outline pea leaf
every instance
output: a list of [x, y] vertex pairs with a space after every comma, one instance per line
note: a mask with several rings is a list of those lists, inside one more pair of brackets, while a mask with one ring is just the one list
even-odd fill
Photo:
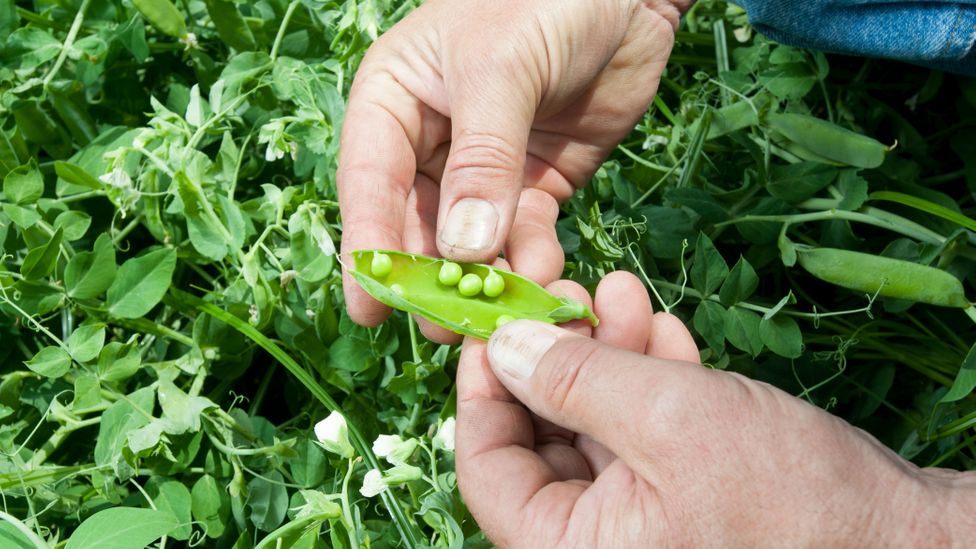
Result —
[[724, 259], [715, 247], [710, 238], [703, 232], [699, 234], [694, 256], [694, 263], [690, 273], [692, 285], [705, 296], [709, 296], [723, 283], [730, 271]]
[[105, 329], [104, 325], [98, 324], [88, 324], [77, 328], [71, 335], [66, 342], [70, 354], [73, 359], [80, 363], [86, 362], [93, 359], [98, 356], [104, 344], [105, 336]]
[[60, 253], [60, 248], [63, 235], [63, 230], [59, 228], [55, 232], [51, 239], [44, 244], [29, 251], [25, 258], [21, 267], [21, 272], [24, 277], [29, 280], [36, 280], [47, 276], [51, 274], [55, 267]]
[[730, 307], [749, 298], [755, 291], [758, 287], [759, 279], [753, 267], [744, 257], [740, 257], [732, 269], [721, 288], [719, 295], [721, 301], [723, 305]]
[[709, 300], [701, 301], [696, 309], [693, 320], [694, 328], [705, 340], [709, 347], [719, 353], [724, 349], [726, 320], [727, 314], [726, 309], [718, 303]]
[[75, 531], [68, 540], [65, 549], [89, 549], [95, 547], [102, 549], [131, 549], [144, 547], [179, 527], [178, 519], [170, 513], [155, 510], [129, 507], [116, 507], [102, 510], [85, 520]]
[[976, 386], [976, 344], [974, 344], [968, 352], [961, 365], [951, 388], [939, 401], [945, 403], [957, 401], [969, 395]]
[[763, 343], [760, 333], [761, 317], [755, 312], [738, 307], [731, 307], [725, 319], [725, 336], [731, 345], [755, 357], [763, 350]]
[[74, 389], [74, 396], [72, 404], [72, 409], [76, 411], [96, 406], [102, 402], [100, 390], [100, 385], [97, 377], [88, 373], [81, 373], [75, 378]]
[[161, 299], [170, 286], [176, 263], [176, 251], [172, 249], [161, 249], [149, 253], [141, 257], [128, 260], [119, 268], [117, 276], [107, 292], [108, 311], [113, 315], [122, 318], [138, 318], [149, 312]]
[[214, 478], [208, 474], [204, 474], [194, 483], [191, 494], [191, 510], [193, 519], [202, 523], [205, 534], [211, 538], [218, 538], [223, 534], [230, 514], [230, 500], [225, 490], [219, 486]]
[[4, 521], [0, 523], [0, 546], [10, 549], [36, 549], [36, 545], [22, 532], [16, 528], [13, 524]]
[[179, 526], [169, 532], [169, 536], [176, 540], [187, 540], [192, 532], [191, 517], [191, 493], [181, 482], [173, 481], [167, 481], [157, 486], [158, 493], [152, 498], [157, 510], [170, 514], [177, 519]]
[[833, 182], [838, 173], [838, 168], [817, 162], [807, 161], [783, 166], [776, 166], [771, 170], [770, 181], [767, 187], [770, 194], [777, 198], [790, 203], [797, 203], [809, 198]]
[[783, 315], [778, 315], [770, 318], [763, 318], [760, 323], [760, 336], [763, 344], [776, 354], [788, 358], [797, 358], [802, 354], [803, 348], [802, 332], [794, 319]]
[[248, 484], [248, 491], [247, 506], [250, 510], [250, 519], [257, 529], [270, 532], [279, 526], [284, 518], [288, 508], [288, 497], [287, 492], [282, 484], [283, 478], [276, 470], [267, 475], [268, 478], [255, 477]]
[[82, 252], [77, 254], [70, 259], [65, 270], [65, 285], [69, 296], [76, 299], [90, 299], [96, 297], [111, 286], [116, 273], [115, 250], [111, 237], [104, 233], [95, 241], [93, 252]]
[[54, 228], [63, 229], [63, 237], [66, 241], [73, 242], [83, 237], [90, 226], [92, 220], [91, 216], [83, 212], [73, 210], [69, 210], [58, 215], [54, 222]]
[[71, 358], [68, 353], [59, 347], [53, 346], [49, 346], [42, 349], [24, 364], [31, 370], [46, 377], [53, 378], [58, 378], [66, 374], [70, 368], [71, 364]]
[[3, 180], [3, 193], [7, 200], [16, 204], [30, 204], [35, 202], [42, 196], [44, 189], [43, 178], [34, 160], [29, 164], [22, 165], [10, 171]]
[[55, 161], [55, 171], [59, 178], [63, 180], [67, 183], [84, 187], [95, 190], [100, 190], [104, 188], [104, 184], [81, 167], [67, 161]]

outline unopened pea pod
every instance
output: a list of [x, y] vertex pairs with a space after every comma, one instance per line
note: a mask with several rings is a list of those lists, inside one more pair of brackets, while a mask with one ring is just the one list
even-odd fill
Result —
[[797, 247], [797, 259], [801, 266], [817, 278], [839, 286], [872, 294], [876, 292], [882, 296], [941, 306], [963, 308], [970, 306], [961, 281], [954, 276], [940, 269], [903, 260], [832, 248], [803, 248]]
[[184, 37], [187, 33], [185, 20], [183, 15], [170, 0], [132, 0], [133, 4], [151, 25], [168, 35], [178, 38]]
[[876, 168], [883, 163], [888, 147], [874, 139], [849, 130], [824, 120], [800, 114], [787, 113], [768, 115], [768, 127], [791, 142], [790, 151], [796, 153], [803, 150], [809, 151], [811, 160], [824, 159], [831, 162], [862, 168]]
[[[504, 278], [503, 292], [493, 298], [480, 293], [470, 296], [463, 295], [459, 286], [445, 284], [438, 279], [446, 260], [400, 252], [377, 250], [365, 250], [352, 252], [354, 262], [349, 271], [358, 284], [375, 299], [393, 308], [418, 315], [453, 332], [482, 339], [488, 339], [498, 326], [512, 320], [527, 319], [553, 323], [586, 318], [595, 326], [598, 322], [597, 317], [584, 305], [568, 298], [554, 296], [536, 283], [519, 275], [480, 264], [459, 264], [465, 276], [475, 276], [483, 280], [493, 273]], [[372, 268], [374, 264], [386, 264], [385, 260], [375, 261], [376, 256], [386, 256], [391, 260], [392, 268], [388, 271], [384, 268], [375, 273]]]

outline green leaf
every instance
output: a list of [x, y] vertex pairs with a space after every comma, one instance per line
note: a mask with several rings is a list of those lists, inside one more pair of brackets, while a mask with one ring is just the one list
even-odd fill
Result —
[[770, 181], [767, 188], [770, 194], [775, 197], [790, 203], [797, 203], [809, 198], [832, 183], [837, 176], [839, 170], [835, 167], [815, 162], [808, 161], [782, 166], [776, 166], [771, 170]]
[[101, 403], [102, 399], [100, 391], [101, 387], [97, 377], [88, 373], [80, 373], [75, 377], [74, 388], [74, 396], [72, 405], [72, 409], [75, 411], [93, 407]]
[[269, 532], [273, 530], [283, 521], [288, 508], [288, 498], [287, 491], [283, 485], [283, 479], [279, 472], [273, 471], [267, 475], [267, 479], [259, 477], [253, 478], [248, 484], [247, 506], [250, 510], [250, 519], [257, 529]]
[[104, 189], [105, 185], [78, 165], [65, 161], [55, 161], [55, 171], [59, 178], [71, 184], [89, 188], [95, 190], [100, 190]]
[[838, 206], [839, 209], [852, 211], [861, 207], [868, 198], [868, 183], [863, 177], [859, 176], [855, 170], [846, 170], [840, 173], [838, 180], [838, 189], [843, 196]]
[[755, 312], [737, 307], [731, 307], [725, 319], [725, 336], [731, 345], [755, 357], [763, 350], [763, 344], [760, 332], [761, 317]]
[[16, 527], [12, 524], [4, 521], [0, 521], [0, 547], [7, 549], [37, 549], [35, 543]]
[[20, 228], [25, 229], [32, 227], [41, 217], [34, 207], [27, 208], [13, 204], [2, 203], [3, 212]]
[[167, 513], [176, 518], [179, 526], [168, 534], [173, 539], [182, 541], [188, 540], [192, 532], [191, 517], [191, 493], [181, 482], [173, 481], [166, 481], [158, 486], [158, 494], [152, 498], [157, 510]]
[[705, 340], [709, 347], [719, 353], [724, 349], [727, 310], [718, 303], [709, 300], [705, 300], [699, 303], [694, 315], [693, 322], [695, 329]]
[[219, 538], [223, 533], [230, 515], [230, 501], [226, 491], [219, 486], [214, 478], [208, 474], [203, 474], [193, 486], [191, 494], [191, 509], [193, 518], [202, 524], [205, 534], [211, 538]]
[[758, 277], [753, 267], [744, 257], [740, 256], [737, 262], [732, 269], [721, 288], [719, 295], [721, 301], [723, 305], [730, 307], [749, 298], [755, 291], [758, 287], [759, 281]]
[[730, 271], [727, 264], [710, 239], [705, 233], [701, 231], [698, 238], [694, 255], [694, 262], [690, 274], [693, 287], [707, 297], [711, 295], [723, 283]]
[[879, 191], [870, 194], [869, 199], [873, 201], [878, 200], [895, 202], [942, 218], [969, 230], [976, 231], [976, 221], [969, 217], [933, 202], [917, 197], [898, 192], [886, 191]]
[[88, 324], [79, 327], [72, 333], [66, 342], [68, 351], [73, 359], [79, 363], [83, 363], [93, 359], [98, 356], [104, 344], [105, 336], [105, 329], [104, 325], [98, 324]]
[[54, 227], [58, 229], [63, 229], [63, 237], [65, 241], [72, 242], [78, 240], [84, 236], [91, 224], [92, 218], [86, 213], [74, 210], [69, 210], [58, 215], [54, 223]]
[[96, 297], [111, 286], [117, 270], [115, 255], [115, 248], [111, 238], [107, 233], [103, 233], [96, 239], [93, 252], [86, 252], [78, 253], [70, 259], [65, 270], [65, 285], [69, 297], [77, 299], [91, 299]]
[[177, 253], [175, 249], [159, 249], [140, 257], [128, 260], [119, 268], [117, 276], [107, 292], [108, 311], [118, 318], [137, 318], [146, 314], [158, 303], [169, 288], [175, 270]]
[[74, 532], [68, 540], [65, 549], [138, 549], [146, 546], [177, 528], [179, 524], [176, 517], [169, 513], [148, 509], [129, 507], [116, 507], [102, 510], [85, 520]]
[[771, 318], [763, 318], [760, 323], [760, 336], [763, 344], [776, 354], [788, 358], [798, 358], [802, 354], [803, 346], [802, 332], [794, 319], [783, 315], [778, 315]]
[[128, 379], [138, 371], [141, 365], [141, 358], [137, 347], [133, 343], [123, 344], [114, 340], [104, 347], [101, 351], [97, 365], [98, 376], [100, 380], [110, 382], [123, 381]]
[[32, 371], [49, 378], [57, 378], [61, 377], [67, 373], [71, 366], [71, 359], [67, 352], [59, 347], [49, 346], [42, 349], [24, 364]]
[[63, 234], [63, 230], [59, 228], [55, 232], [51, 239], [43, 245], [33, 249], [28, 252], [23, 261], [21, 268], [21, 273], [25, 279], [32, 280], [43, 278], [51, 274], [55, 267], [60, 254], [60, 248]]
[[25, 164], [14, 169], [7, 174], [3, 181], [3, 193], [8, 201], [18, 204], [30, 204], [35, 202], [43, 195], [44, 187], [43, 178], [33, 159], [30, 164]]
[[150, 422], [155, 399], [155, 393], [152, 387], [146, 387], [129, 394], [125, 399], [119, 400], [112, 404], [102, 415], [93, 455], [97, 466], [110, 466], [118, 473], [127, 472], [131, 469], [124, 461], [122, 457], [122, 450], [127, 440], [128, 433], [144, 426]]
[[966, 397], [976, 388], [976, 343], [969, 350], [961, 365], [951, 388], [943, 397], [940, 401], [943, 403], [954, 402]]

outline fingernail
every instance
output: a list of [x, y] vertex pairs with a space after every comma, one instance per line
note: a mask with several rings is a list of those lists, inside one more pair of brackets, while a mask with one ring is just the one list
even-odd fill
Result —
[[511, 322], [498, 329], [491, 338], [488, 345], [488, 356], [493, 369], [498, 373], [516, 380], [526, 379], [532, 375], [543, 357], [555, 343], [563, 331], [556, 327], [539, 322], [522, 320]]
[[441, 241], [449, 247], [475, 251], [485, 250], [492, 246], [499, 218], [496, 207], [491, 203], [481, 198], [463, 198], [452, 206], [440, 235]]

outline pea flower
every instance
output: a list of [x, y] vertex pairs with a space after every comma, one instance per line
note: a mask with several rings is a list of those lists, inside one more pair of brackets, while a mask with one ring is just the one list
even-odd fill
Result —
[[109, 172], [99, 177], [100, 181], [109, 185], [114, 188], [121, 189], [127, 189], [132, 187], [132, 179], [122, 167], [115, 167]]
[[403, 464], [413, 453], [419, 444], [416, 439], [403, 440], [399, 435], [380, 435], [374, 442], [372, 447], [375, 454], [379, 457], [384, 458], [393, 465]]
[[339, 413], [334, 411], [326, 418], [315, 425], [314, 429], [315, 435], [320, 445], [328, 451], [346, 458], [351, 458], [354, 454], [354, 449], [349, 441], [347, 424], [344, 417]]
[[436, 434], [433, 438], [433, 444], [436, 449], [442, 449], [450, 451], [454, 451], [455, 447], [455, 431], [456, 421], [454, 417], [450, 417], [441, 423]]
[[373, 497], [387, 490], [388, 486], [384, 480], [381, 472], [377, 469], [371, 469], [365, 474], [362, 487], [360, 488], [360, 492], [365, 498]]

